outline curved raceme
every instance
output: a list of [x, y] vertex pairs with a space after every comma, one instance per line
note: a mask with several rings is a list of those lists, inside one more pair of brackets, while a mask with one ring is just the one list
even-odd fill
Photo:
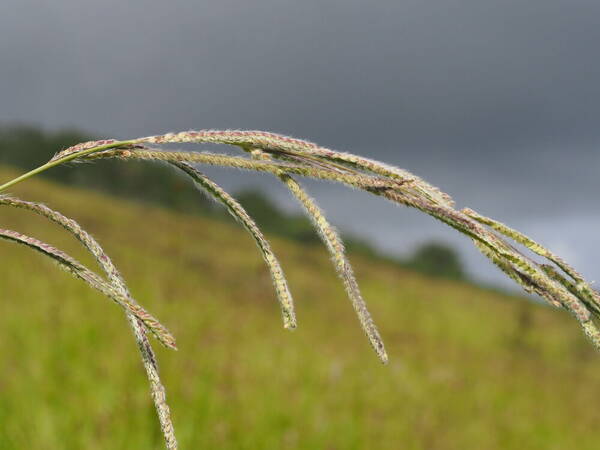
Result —
[[[0, 192], [39, 173], [64, 163], [110, 158], [167, 162], [187, 175], [197, 188], [223, 205], [250, 234], [255, 241], [269, 270], [282, 313], [284, 327], [290, 329], [297, 327], [293, 300], [281, 267], [267, 240], [254, 221], [235, 199], [193, 165], [211, 165], [267, 173], [278, 178], [303, 207], [331, 255], [332, 261], [367, 337], [382, 362], [387, 362], [387, 355], [380, 335], [362, 297], [339, 235], [315, 202], [294, 177], [307, 177], [335, 182], [382, 197], [394, 203], [415, 208], [439, 220], [470, 238], [481, 253], [527, 292], [537, 294], [553, 306], [566, 309], [573, 315], [595, 347], [600, 350], [600, 334], [595, 322], [600, 315], [600, 296], [581, 275], [554, 253], [518, 231], [469, 209], [457, 210], [451, 197], [434, 186], [405, 170], [362, 157], [321, 147], [313, 143], [268, 132], [228, 130], [206, 130], [163, 134], [124, 141], [106, 140], [82, 143], [57, 153], [48, 163], [0, 186]], [[106, 295], [124, 308], [143, 359], [167, 448], [176, 449], [177, 445], [163, 386], [160, 381], [155, 356], [145, 333], [149, 330], [162, 344], [175, 349], [175, 340], [165, 328], [133, 299], [117, 269], [95, 240], [74, 221], [43, 205], [0, 195], [0, 205], [30, 210], [65, 228], [75, 236], [96, 259], [105, 274], [106, 280], [62, 252], [40, 241], [13, 231], [0, 229], [0, 238], [22, 244], [53, 259], [58, 265]], [[162, 149], [161, 144], [228, 144], [244, 151], [241, 156], [195, 151], [179, 151]], [[543, 258], [545, 262], [534, 261], [515, 248], [515, 244], [521, 245]]]

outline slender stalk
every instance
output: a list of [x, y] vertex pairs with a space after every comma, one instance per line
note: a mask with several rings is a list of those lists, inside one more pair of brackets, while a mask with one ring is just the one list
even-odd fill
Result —
[[135, 141], [130, 140], [128, 141], [116, 141], [71, 153], [59, 158], [52, 160], [45, 164], [22, 175], [1, 185], [0, 186], [0, 192], [4, 191], [9, 188], [47, 170], [89, 154], [99, 151], [126, 146], [134, 145]]
[[166, 446], [167, 450], [177, 450], [178, 446], [170, 411], [166, 398], [166, 391], [160, 379], [157, 360], [142, 323], [130, 314], [126, 315], [134, 334], [138, 348], [142, 357], [142, 361], [150, 384], [151, 394], [155, 407]]

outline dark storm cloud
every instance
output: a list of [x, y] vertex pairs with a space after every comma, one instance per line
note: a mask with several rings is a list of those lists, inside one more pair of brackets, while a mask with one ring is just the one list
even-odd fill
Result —
[[[383, 159], [416, 172], [455, 195], [460, 205], [468, 204], [510, 223], [546, 233], [547, 239], [566, 247], [567, 237], [550, 234], [545, 224], [562, 223], [569, 214], [569, 227], [585, 229], [568, 252], [587, 255], [585, 246], [600, 244], [589, 224], [600, 216], [600, 207], [593, 203], [599, 186], [596, 173], [600, 163], [600, 63], [596, 55], [600, 39], [600, 3], [582, 0], [478, 1], [302, 1], [126, 2], [116, 1], [90, 2], [70, 0], [53, 2], [4, 0], [0, 5], [0, 121], [33, 121], [49, 127], [72, 125], [103, 134], [127, 137], [191, 128], [258, 128], [309, 138], [325, 145]], [[372, 226], [374, 239], [411, 242], [437, 234], [451, 240], [450, 233], [413, 213], [390, 212], [388, 206], [359, 195], [362, 207], [383, 219]], [[357, 197], [329, 187], [314, 186], [338, 222], [346, 222], [356, 207]], [[359, 232], [366, 228], [366, 219], [352, 221], [350, 227]], [[589, 272], [594, 271], [589, 258], [585, 257]]]

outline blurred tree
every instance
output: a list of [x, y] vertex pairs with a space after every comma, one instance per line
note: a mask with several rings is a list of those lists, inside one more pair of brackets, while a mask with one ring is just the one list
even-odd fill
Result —
[[408, 266], [413, 269], [426, 274], [433, 276], [451, 279], [465, 279], [464, 271], [458, 255], [454, 249], [445, 244], [437, 242], [430, 242], [422, 245], [417, 249], [408, 261]]

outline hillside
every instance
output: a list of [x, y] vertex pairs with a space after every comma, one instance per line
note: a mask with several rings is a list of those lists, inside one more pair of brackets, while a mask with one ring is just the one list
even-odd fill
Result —
[[[353, 258], [356, 274], [387, 345], [391, 363], [383, 367], [371, 351], [324, 251], [273, 238], [272, 244], [288, 277], [298, 312], [299, 328], [293, 332], [284, 331], [268, 273], [251, 238], [236, 224], [184, 215], [31, 179], [10, 192], [25, 199], [43, 201], [77, 220], [99, 240], [124, 273], [135, 297], [169, 327], [178, 338], [179, 352], [157, 350], [182, 449], [195, 449], [594, 449], [600, 441], [600, 412], [593, 405], [600, 396], [600, 360], [570, 317], [559, 311], [457, 282], [436, 280], [364, 257]], [[0, 349], [4, 370], [0, 371], [0, 449], [134, 449], [163, 448], [136, 348], [121, 310], [25, 248], [1, 242]], [[2, 209], [0, 226], [25, 232], [50, 242], [92, 264], [68, 233], [26, 212]], [[12, 178], [14, 172], [0, 169], [0, 180]]]

